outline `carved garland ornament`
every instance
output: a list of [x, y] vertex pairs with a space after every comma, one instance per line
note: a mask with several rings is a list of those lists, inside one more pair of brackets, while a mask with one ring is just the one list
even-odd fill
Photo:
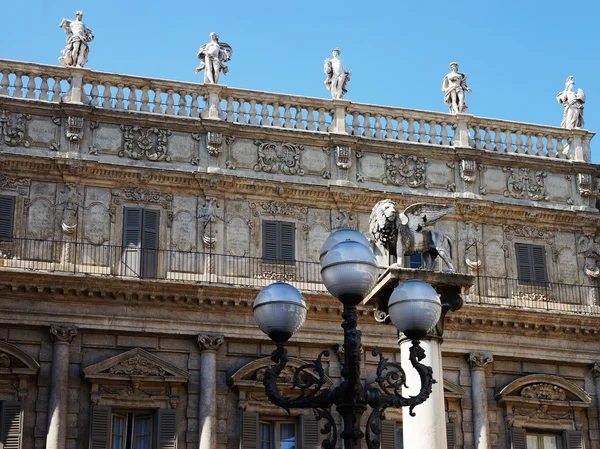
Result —
[[133, 357], [113, 366], [109, 369], [109, 373], [114, 374], [132, 375], [151, 376], [165, 376], [165, 370], [159, 366], [141, 357]]
[[0, 136], [1, 140], [5, 145], [13, 147], [20, 146], [27, 147], [31, 146], [32, 139], [27, 136], [27, 121], [31, 120], [31, 115], [24, 113], [16, 113], [16, 121], [11, 119], [12, 112], [0, 109]]
[[170, 161], [171, 157], [168, 153], [168, 138], [172, 133], [169, 129], [150, 128], [145, 131], [140, 126], [134, 125], [120, 125], [120, 129], [123, 133], [123, 149], [117, 154], [121, 157], [128, 157], [135, 160], [139, 160], [145, 158], [151, 161]]
[[503, 172], [507, 173], [507, 188], [504, 192], [504, 197], [523, 198], [527, 198], [534, 201], [546, 200], [548, 199], [544, 184], [544, 180], [547, 176], [545, 172], [541, 171], [538, 171], [534, 174], [530, 173], [530, 169], [526, 168], [520, 168], [515, 171], [513, 168], [507, 167], [503, 167]]
[[296, 175], [303, 176], [305, 172], [301, 165], [300, 158], [301, 152], [304, 148], [304, 146], [291, 143], [283, 143], [279, 144], [272, 142], [265, 142], [255, 139], [254, 143], [257, 147], [257, 152], [258, 162], [253, 166], [254, 170], [260, 172], [276, 173], [280, 172], [287, 175]]
[[14, 178], [0, 173], [0, 189], [17, 189], [21, 187], [29, 187], [31, 184], [31, 178]]
[[538, 228], [532, 225], [504, 225], [503, 229], [507, 240], [512, 241], [515, 237], [519, 238], [543, 240], [549, 245], [553, 246], [555, 241], [555, 235], [553, 232]]
[[427, 188], [429, 187], [426, 181], [426, 167], [429, 159], [412, 155], [408, 156], [403, 156], [396, 154], [383, 154], [382, 157], [386, 162], [386, 169], [385, 176], [382, 180], [382, 184], [392, 184], [398, 186], [405, 185], [412, 188], [422, 187]]
[[250, 202], [250, 209], [252, 209], [253, 216], [258, 217], [263, 214], [274, 215], [291, 216], [299, 220], [301, 220], [308, 212], [308, 207], [295, 205], [272, 200], [271, 202]]

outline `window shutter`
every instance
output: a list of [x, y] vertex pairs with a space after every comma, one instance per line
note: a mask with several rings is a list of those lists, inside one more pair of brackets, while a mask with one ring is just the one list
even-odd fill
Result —
[[157, 412], [157, 438], [158, 442], [157, 449], [177, 449], [177, 409], [159, 409]]
[[273, 261], [278, 259], [278, 244], [280, 240], [279, 232], [280, 230], [277, 222], [267, 222], [263, 222], [263, 259]]
[[584, 449], [583, 432], [576, 430], [568, 430], [564, 432], [563, 437], [566, 449]]
[[530, 255], [530, 245], [517, 243], [515, 246], [515, 250], [517, 262], [518, 280], [524, 282], [530, 282], [534, 280], [532, 274], [532, 267]]
[[456, 449], [456, 428], [455, 423], [449, 422], [447, 422], [446, 425], [447, 448], [448, 449]]
[[141, 252], [142, 209], [134, 208], [124, 208], [123, 219], [123, 242], [122, 265], [123, 265], [122, 274], [126, 276], [139, 276], [140, 272]]
[[547, 273], [545, 252], [545, 248], [542, 246], [531, 246], [532, 254], [534, 282], [544, 283], [548, 283]]
[[110, 430], [111, 408], [110, 406], [99, 406], [97, 405], [92, 407], [91, 414], [90, 445], [89, 444], [90, 449], [109, 449], [110, 443], [110, 436], [109, 434]]
[[158, 260], [158, 246], [159, 224], [159, 212], [154, 210], [143, 209], [143, 220], [142, 245], [142, 268], [141, 273], [143, 278], [156, 278], [157, 274]]
[[320, 449], [319, 438], [319, 422], [315, 419], [314, 415], [302, 415], [300, 418], [301, 446], [299, 446], [303, 449]]
[[7, 401], [1, 403], [1, 421], [0, 426], [1, 430], [0, 443], [2, 448], [7, 449], [22, 449], [23, 421], [23, 402]]
[[242, 420], [240, 444], [240, 449], [258, 449], [259, 447], [258, 439], [259, 433], [259, 418], [258, 414], [254, 413], [244, 412], [242, 415]]
[[526, 432], [524, 428], [513, 427], [511, 434], [511, 449], [527, 449]]
[[0, 240], [11, 240], [13, 236], [14, 208], [15, 198], [10, 196], [0, 196]]
[[389, 420], [381, 420], [381, 449], [397, 449], [396, 434], [396, 422]]
[[281, 232], [280, 237], [281, 253], [280, 258], [284, 261], [291, 261], [295, 260], [295, 223], [290, 223], [280, 222]]

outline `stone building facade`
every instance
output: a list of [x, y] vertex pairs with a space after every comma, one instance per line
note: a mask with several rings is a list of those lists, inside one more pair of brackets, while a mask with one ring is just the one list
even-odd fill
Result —
[[[259, 289], [278, 279], [290, 282], [302, 291], [310, 308], [306, 325], [289, 343], [293, 368], [329, 349], [324, 365], [332, 385], [340, 379], [341, 306], [321, 285], [318, 264], [320, 246], [333, 230], [349, 226], [367, 234], [369, 214], [376, 201], [391, 197], [401, 208], [419, 202], [455, 205], [455, 211], [437, 226], [451, 239], [457, 271], [475, 275], [476, 283], [464, 296], [465, 306], [446, 317], [442, 349], [443, 377], [435, 388], [443, 388], [447, 448], [600, 448], [599, 410], [600, 396], [600, 305], [598, 295], [600, 232], [597, 204], [600, 172], [590, 161], [590, 132], [482, 118], [268, 93], [2, 60], [0, 66], [0, 377], [1, 439], [6, 448], [114, 449], [124, 447], [187, 449], [266, 448], [266, 440], [294, 440], [288, 447], [318, 448], [320, 436], [311, 412], [295, 411], [289, 416], [266, 400], [261, 380], [274, 345], [255, 326], [251, 306]], [[377, 362], [370, 349], [377, 349], [393, 360], [400, 360], [396, 330], [375, 320], [376, 312], [368, 305], [360, 308], [365, 382], [372, 381]], [[382, 448], [402, 447], [402, 411], [387, 412]], [[280, 378], [282, 390], [292, 385], [289, 373]]]

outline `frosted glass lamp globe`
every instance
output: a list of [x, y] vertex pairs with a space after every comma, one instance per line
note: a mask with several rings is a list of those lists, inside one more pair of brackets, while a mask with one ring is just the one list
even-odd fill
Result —
[[437, 323], [441, 315], [441, 302], [438, 294], [432, 286], [422, 281], [416, 280], [409, 280], [397, 286], [390, 297], [388, 304], [388, 312], [392, 322], [400, 332], [404, 333], [408, 338], [417, 340], [423, 338]]
[[303, 324], [306, 318], [307, 310], [306, 302], [300, 292], [294, 287], [286, 283], [280, 282], [276, 282], [262, 289], [257, 296], [254, 302], [253, 309], [255, 321], [261, 330], [277, 343], [282, 343], [288, 340]]
[[357, 242], [362, 244], [368, 248], [371, 248], [371, 245], [366, 237], [361, 233], [355, 230], [347, 228], [343, 228], [337, 230], [330, 234], [328, 238], [325, 241], [321, 248], [320, 255], [320, 263], [323, 264], [323, 259], [329, 250], [338, 243], [349, 240]]

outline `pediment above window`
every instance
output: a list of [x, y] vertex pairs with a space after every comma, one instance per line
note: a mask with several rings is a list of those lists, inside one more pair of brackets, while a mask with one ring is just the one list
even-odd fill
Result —
[[40, 364], [30, 356], [12, 344], [0, 341], [0, 400], [21, 401], [26, 397], [30, 378], [36, 375], [40, 368]]

